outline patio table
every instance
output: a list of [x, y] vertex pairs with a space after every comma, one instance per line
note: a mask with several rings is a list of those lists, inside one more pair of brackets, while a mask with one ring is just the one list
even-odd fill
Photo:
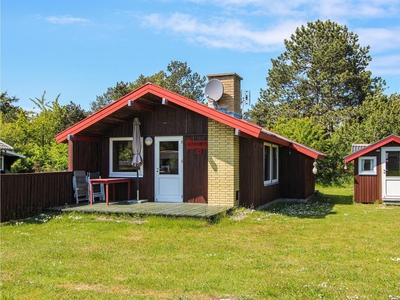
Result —
[[[92, 206], [92, 203], [93, 184], [105, 184], [106, 204], [108, 207], [109, 203], [109, 185], [112, 184], [123, 183], [127, 183], [128, 185], [127, 195], [128, 201], [130, 198], [130, 178], [97, 178], [95, 179], [90, 179], [90, 203]], [[113, 199], [115, 199], [115, 186], [113, 189]]]

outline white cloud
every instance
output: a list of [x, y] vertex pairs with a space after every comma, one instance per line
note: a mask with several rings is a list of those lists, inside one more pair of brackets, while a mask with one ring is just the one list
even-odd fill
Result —
[[388, 16], [396, 17], [400, 11], [400, 0], [371, 0], [367, 1], [363, 0], [286, 0], [276, 1], [254, 0], [222, 0], [218, 1], [210, 0], [189, 0], [192, 2], [199, 4], [218, 6], [229, 11], [238, 11], [239, 8], [242, 13], [255, 13], [268, 15], [281, 16], [307, 16], [307, 19], [313, 21], [318, 18], [323, 19], [337, 19], [341, 20], [367, 17], [371, 18], [384, 18]]
[[396, 54], [394, 55], [376, 56], [372, 58], [372, 60], [370, 64], [370, 69], [372, 70], [373, 74], [374, 75], [379, 74], [379, 76], [392, 76], [390, 75], [398, 76], [400, 79], [400, 54]]
[[379, 53], [390, 50], [394, 49], [398, 49], [400, 44], [400, 27], [395, 27], [393, 28], [359, 28], [355, 30], [359, 38], [361, 45], [371, 45], [371, 53]]
[[336, 0], [324, 0], [322, 1], [313, 1], [310, 6], [315, 14], [319, 17], [325, 19], [329, 18], [332, 19], [338, 19], [344, 22], [349, 19], [370, 18], [384, 18], [384, 17], [392, 14], [390, 7], [384, 3], [382, 3], [371, 1], [358, 1]]
[[87, 19], [79, 18], [68, 16], [50, 16], [48, 17], [44, 17], [45, 20], [51, 23], [56, 24], [70, 24], [83, 23], [87, 23], [90, 21]]
[[261, 52], [268, 51], [274, 51], [283, 48], [283, 40], [289, 37], [302, 22], [288, 21], [282, 24], [278, 24], [271, 28], [262, 30], [259, 29], [253, 30], [247, 28], [246, 24], [236, 19], [231, 19], [215, 18], [211, 21], [203, 22], [190, 15], [178, 13], [175, 13], [168, 17], [165, 17], [159, 14], [151, 14], [143, 17], [141, 25], [153, 28], [157, 30], [166, 30], [183, 36], [189, 41], [200, 44], [206, 47], [215, 48], [222, 48], [243, 51]]
[[[335, 22], [346, 25], [350, 30], [359, 36], [361, 46], [371, 45], [370, 54], [375, 56], [384, 52], [398, 49], [400, 44], [400, 30], [399, 23], [395, 21], [395, 27], [378, 28], [377, 22], [384, 21], [391, 18], [391, 25], [400, 11], [400, 0], [286, 0], [276, 1], [254, 0], [221, 0], [217, 2], [209, 0], [186, 0], [200, 6], [206, 6], [210, 13], [205, 15], [184, 14], [179, 12], [168, 15], [163, 13], [140, 16], [136, 15], [142, 22], [142, 26], [168, 34], [172, 34], [179, 38], [210, 48], [232, 49], [236, 51], [265, 52], [280, 51], [284, 49], [283, 41], [295, 32], [296, 28], [308, 24], [305, 20], [310, 21], [330, 19]], [[367, 23], [377, 28], [360, 27]]]

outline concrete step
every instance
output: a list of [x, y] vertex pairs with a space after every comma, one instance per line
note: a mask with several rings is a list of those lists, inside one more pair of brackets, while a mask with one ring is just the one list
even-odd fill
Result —
[[393, 205], [400, 206], [400, 199], [383, 199], [383, 202], [387, 205]]

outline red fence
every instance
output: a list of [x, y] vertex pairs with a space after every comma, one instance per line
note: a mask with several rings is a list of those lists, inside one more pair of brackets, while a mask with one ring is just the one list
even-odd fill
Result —
[[53, 172], [49, 173], [37, 173], [15, 174], [1, 174], [0, 178], [1, 186], [0, 201], [1, 199], [1, 214], [0, 218], [1, 222], [13, 219], [19, 219], [29, 217], [45, 208], [74, 203], [72, 185], [72, 172]]

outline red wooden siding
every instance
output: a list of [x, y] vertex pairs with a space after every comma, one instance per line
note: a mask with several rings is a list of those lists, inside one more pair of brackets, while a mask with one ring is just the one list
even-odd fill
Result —
[[[363, 203], [373, 203], [376, 201], [382, 201], [382, 173], [381, 150], [380, 152], [381, 147], [398, 147], [400, 144], [400, 137], [395, 135], [391, 135], [373, 144], [368, 147], [356, 152], [349, 155], [345, 157], [345, 162], [349, 162], [354, 161], [354, 202]], [[359, 175], [358, 170], [358, 165], [359, 157], [363, 156], [372, 156], [377, 158], [377, 175]]]
[[239, 166], [240, 174], [239, 178], [240, 182], [240, 205], [247, 207], [258, 207], [279, 198], [279, 184], [264, 186], [263, 152], [264, 143], [261, 140], [240, 138], [240, 159]]
[[305, 199], [313, 195], [315, 184], [315, 176], [312, 172], [314, 159], [311, 158], [291, 149], [282, 147], [279, 149], [280, 161], [280, 192], [282, 198], [288, 198]]
[[[189, 109], [158, 104], [150, 111], [130, 111], [130, 114], [123, 114], [123, 119], [119, 119], [117, 123], [109, 123], [110, 120], [103, 120], [101, 126], [97, 126], [97, 131], [82, 132], [87, 135], [91, 132], [95, 132], [99, 142], [72, 141], [73, 159], [72, 170], [99, 171], [102, 177], [109, 177], [109, 137], [132, 137], [132, 123], [134, 118], [138, 117], [141, 123], [141, 133], [142, 137], [171, 136], [183, 136], [184, 142], [188, 139], [197, 140], [206, 140], [208, 132], [207, 117]], [[291, 198], [306, 198], [313, 194], [315, 177], [312, 173], [312, 158], [293, 149], [289, 151], [288, 147], [279, 146], [280, 156], [279, 183], [265, 186], [263, 179], [263, 140], [252, 137], [240, 128], [240, 160], [239, 164], [240, 172], [240, 187], [239, 191], [240, 205], [257, 207], [282, 197]], [[193, 150], [187, 149], [184, 144], [184, 185], [183, 198], [185, 202], [194, 202], [207, 203], [208, 185], [208, 149], [203, 149], [202, 153], [197, 153]], [[144, 177], [138, 179], [141, 198], [154, 202], [154, 144], [150, 146], [144, 146], [143, 154], [144, 164]], [[126, 186], [122, 184], [116, 186], [116, 200], [124, 200], [126, 196]], [[135, 195], [136, 183], [136, 178], [132, 178], [131, 195]], [[237, 124], [244, 122], [247, 127], [247, 122], [236, 119]], [[265, 138], [271, 138], [268, 134], [264, 133]], [[121, 108], [121, 113], [127, 111]], [[223, 116], [230, 120], [230, 116]], [[286, 139], [285, 143], [290, 144]]]
[[[132, 125], [134, 117], [138, 117], [141, 123], [140, 127], [142, 137], [150, 136], [154, 139], [155, 136], [184, 136], [184, 151], [183, 155], [184, 161], [184, 202], [190, 202], [207, 203], [208, 182], [207, 181], [207, 150], [203, 150], [201, 154], [196, 154], [196, 150], [186, 150], [185, 143], [185, 139], [200, 140], [206, 140], [208, 129], [207, 118], [191, 111], [186, 109], [173, 108], [163, 105], [158, 105], [154, 112], [143, 112], [129, 119], [121, 125], [104, 132], [98, 143], [73, 141], [74, 161], [73, 166], [74, 170], [99, 171], [101, 176], [106, 178], [109, 174], [109, 137], [132, 137]], [[154, 201], [154, 143], [150, 146], [143, 146], [144, 172], [144, 177], [139, 179], [140, 198]], [[115, 186], [116, 190], [116, 200], [126, 200], [126, 184], [119, 184]], [[131, 187], [131, 195], [136, 195], [136, 178], [132, 178]], [[93, 157], [98, 155], [98, 159]]]
[[373, 203], [378, 200], [379, 202], [382, 198], [382, 194], [381, 185], [382, 180], [381, 171], [381, 157], [380, 152], [373, 151], [364, 155], [367, 156], [373, 156], [377, 157], [377, 175], [358, 175], [358, 158], [354, 160], [354, 202], [361, 203]]
[[184, 189], [184, 202], [197, 203], [208, 203], [208, 149], [202, 149], [201, 154], [196, 154], [196, 149], [186, 149], [185, 142], [187, 139], [198, 140], [207, 140], [207, 135], [201, 136], [184, 137], [184, 164], [183, 162], [184, 171], [183, 169], [184, 175], [183, 183]]
[[84, 170], [88, 172], [94, 172], [98, 171], [99, 162], [97, 161], [103, 157], [99, 155], [99, 143], [95, 142], [73, 141], [73, 152], [72, 156], [73, 158], [73, 170], [69, 171], [78, 170]]
[[74, 203], [72, 184], [72, 172], [54, 172], [50, 173], [38, 173], [16, 174], [5, 174], [1, 176], [1, 222], [13, 219], [19, 219], [31, 216], [44, 208], [64, 205]]
[[315, 184], [315, 176], [312, 172], [314, 159], [298, 152], [296, 150], [285, 147], [279, 147], [279, 183], [270, 185], [264, 186], [263, 176], [264, 172], [263, 167], [263, 141], [252, 139], [240, 138], [240, 205], [248, 207], [258, 207], [279, 198], [286, 198], [305, 199], [313, 195]]
[[305, 194], [301, 197], [305, 199], [311, 196], [315, 193], [315, 187], [316, 175], [312, 172], [313, 168], [313, 164], [315, 160], [309, 157], [308, 157], [301, 154], [298, 155], [303, 156], [304, 160], [304, 185], [304, 190]]

